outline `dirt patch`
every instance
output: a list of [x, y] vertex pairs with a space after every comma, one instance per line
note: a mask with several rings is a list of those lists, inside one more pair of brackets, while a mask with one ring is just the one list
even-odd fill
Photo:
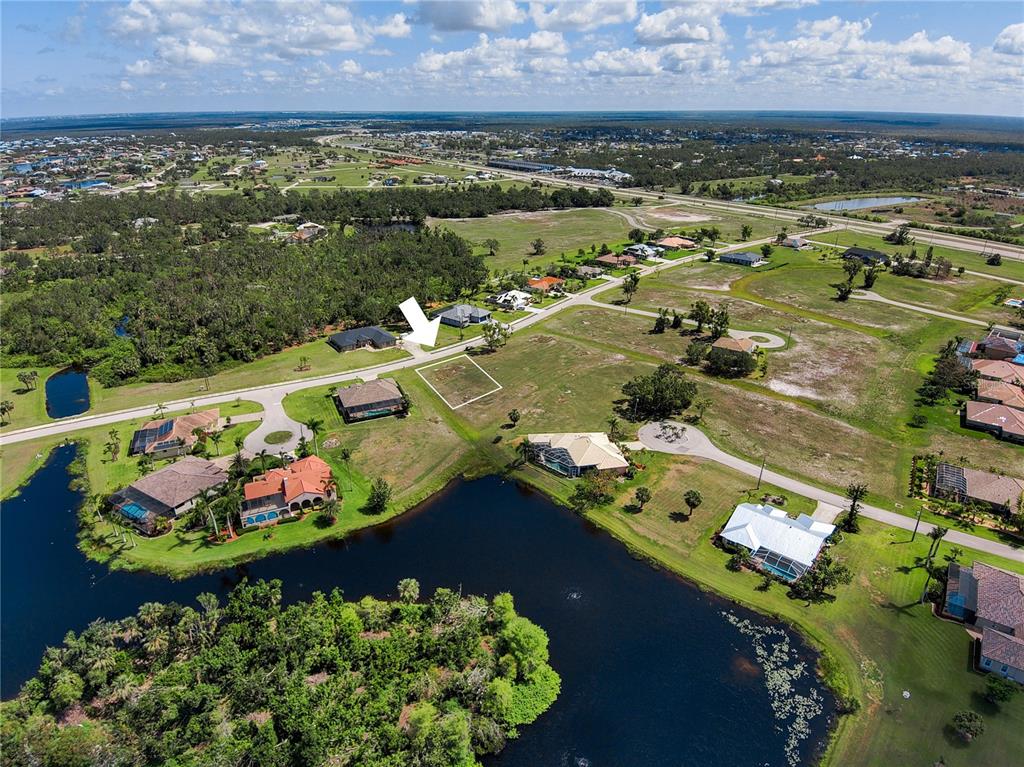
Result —
[[767, 383], [768, 388], [779, 393], [789, 396], [813, 399], [824, 399], [821, 395], [813, 389], [781, 380], [772, 380]]

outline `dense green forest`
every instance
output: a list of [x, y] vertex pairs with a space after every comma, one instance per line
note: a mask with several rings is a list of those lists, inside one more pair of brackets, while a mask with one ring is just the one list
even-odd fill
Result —
[[400, 601], [392, 603], [369, 598], [347, 603], [339, 591], [286, 607], [281, 604], [281, 581], [239, 585], [222, 606], [212, 594], [199, 595], [197, 608], [147, 602], [134, 617], [116, 621], [97, 620], [78, 636], [70, 631], [61, 647], [47, 649], [38, 673], [14, 700], [2, 704], [3, 763], [61, 767], [141, 765], [282, 767], [332, 764], [371, 767], [473, 767], [478, 755], [499, 752], [521, 725], [529, 724], [551, 706], [560, 691], [560, 678], [548, 663], [548, 637], [541, 628], [515, 613], [512, 596], [502, 593], [490, 601], [439, 588], [427, 603], [417, 602], [419, 585], [410, 578], [399, 583]]
[[[472, 255], [470, 244], [448, 231], [426, 229], [378, 234], [334, 235], [309, 245], [287, 245], [243, 231], [227, 239], [192, 245], [183, 244], [176, 229], [153, 227], [109, 240], [103, 253], [63, 255], [9, 262], [0, 317], [4, 330], [0, 343], [3, 364], [79, 365], [91, 368], [92, 377], [108, 386], [133, 380], [172, 381], [205, 375], [236, 362], [250, 361], [303, 340], [331, 325], [376, 323], [399, 318], [398, 303], [415, 294], [422, 302], [450, 300], [477, 287], [488, 274], [481, 257]], [[119, 338], [113, 330], [119, 323], [127, 335]]]
[[133, 230], [133, 220], [154, 217], [161, 225], [198, 225], [213, 235], [227, 230], [233, 225], [264, 222], [281, 215], [294, 215], [322, 224], [386, 224], [396, 220], [420, 223], [428, 216], [444, 218], [479, 217], [507, 210], [533, 211], [551, 208], [610, 207], [615, 200], [610, 190], [564, 189], [545, 190], [530, 186], [502, 188], [496, 185], [481, 184], [462, 188], [438, 190], [427, 189], [345, 190], [324, 194], [315, 189], [306, 194], [277, 192], [273, 190], [222, 195], [193, 195], [175, 192], [126, 194], [115, 197], [88, 195], [60, 202], [37, 201], [27, 208], [6, 210], [0, 238], [1, 249], [80, 244], [75, 248], [101, 252], [113, 237]]

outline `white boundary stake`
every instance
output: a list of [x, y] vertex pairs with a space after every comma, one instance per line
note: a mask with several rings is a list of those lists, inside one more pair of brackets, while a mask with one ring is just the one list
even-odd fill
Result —
[[[502, 385], [498, 382], [471, 358], [467, 355], [463, 354], [416, 368], [416, 372], [419, 376], [427, 385], [450, 409], [454, 410], [470, 404], [502, 389]], [[494, 384], [496, 388], [482, 394], [458, 405], [452, 405], [426, 378], [421, 372], [422, 370], [450, 363], [460, 358], [464, 358], [468, 360]]]

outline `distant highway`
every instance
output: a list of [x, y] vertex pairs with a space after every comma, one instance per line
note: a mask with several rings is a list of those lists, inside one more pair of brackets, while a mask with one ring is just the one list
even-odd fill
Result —
[[[673, 202], [690, 207], [776, 220], [780, 222], [795, 223], [810, 213], [829, 222], [831, 226], [877, 236], [888, 234], [896, 227], [894, 223], [878, 223], [824, 213], [820, 211], [804, 210], [711, 199], [667, 192], [656, 192], [627, 188], [617, 188], [591, 182], [556, 178], [548, 175], [497, 169], [467, 161], [441, 159], [430, 156], [419, 157], [431, 163], [475, 171], [499, 173], [503, 176], [529, 182], [538, 181], [544, 184], [576, 188], [607, 189], [620, 197], [640, 197], [644, 199]], [[999, 252], [1005, 259], [1024, 260], [1024, 247], [920, 229], [913, 229], [913, 235], [919, 244], [952, 248], [977, 253]], [[364, 145], [347, 145], [351, 148], [380, 154], [413, 157], [418, 155], [408, 152], [394, 152]]]

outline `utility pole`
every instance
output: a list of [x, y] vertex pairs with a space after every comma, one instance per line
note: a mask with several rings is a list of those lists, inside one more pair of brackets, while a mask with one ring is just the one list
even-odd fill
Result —
[[923, 506], [918, 511], [915, 524], [912, 535], [911, 542], [915, 541], [916, 534], [917, 534], [923, 511]]
[[766, 454], [763, 458], [758, 477], [757, 485], [755, 489], [759, 489], [761, 484], [762, 479], [766, 461]]

